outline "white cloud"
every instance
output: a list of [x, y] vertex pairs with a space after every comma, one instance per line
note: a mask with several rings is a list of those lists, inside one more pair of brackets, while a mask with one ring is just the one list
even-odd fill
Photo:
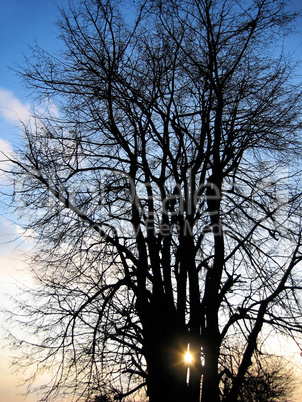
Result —
[[14, 152], [12, 148], [10, 143], [9, 142], [4, 140], [0, 138], [0, 153], [8, 156], [9, 157], [13, 156], [14, 154]]
[[30, 249], [32, 248], [33, 244], [30, 243], [34, 242], [34, 239], [37, 238], [37, 234], [35, 230], [33, 229], [25, 229], [20, 226], [16, 224], [15, 226], [16, 228], [16, 232], [20, 240], [26, 241], [27, 242], [31, 244], [28, 246], [26, 246]]
[[16, 98], [12, 92], [4, 89], [0, 87], [0, 111], [2, 115], [6, 120], [13, 121], [22, 122], [26, 123], [30, 121], [32, 115], [29, 104], [24, 104], [17, 98]]
[[6, 172], [10, 170], [12, 166], [12, 164], [9, 159], [15, 159], [15, 154], [9, 142], [4, 140], [0, 138], [0, 185], [6, 185], [9, 183], [8, 179], [6, 175]]
[[41, 101], [41, 103], [37, 105], [33, 105], [32, 109], [29, 103], [23, 104], [19, 99], [14, 96], [13, 92], [0, 87], [0, 113], [5, 120], [9, 122], [16, 122], [23, 126], [31, 127], [32, 130], [36, 130], [39, 126], [39, 116], [59, 118], [59, 109], [51, 99], [47, 98]]
[[51, 116], [57, 118], [59, 117], [59, 110], [55, 103], [50, 99], [49, 98], [45, 98], [38, 106], [36, 104], [35, 109], [35, 111], [38, 116]]
[[[39, 116], [59, 118], [59, 110], [52, 100], [46, 98], [38, 105], [36, 105], [31, 108], [29, 103], [23, 104], [19, 99], [14, 96], [13, 92], [0, 87], [0, 118], [6, 122], [11, 123], [16, 123], [21, 129], [25, 126], [34, 132], [38, 131], [44, 127], [44, 122]], [[9, 166], [9, 158], [15, 156], [14, 152], [9, 142], [0, 138], [0, 160], [1, 162], [0, 169], [8, 170]], [[3, 175], [0, 171], [0, 179], [3, 180]]]

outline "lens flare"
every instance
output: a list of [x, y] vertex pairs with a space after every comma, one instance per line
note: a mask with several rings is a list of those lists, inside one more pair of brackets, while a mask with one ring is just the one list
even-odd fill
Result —
[[187, 351], [184, 358], [185, 358], [185, 362], [188, 364], [190, 364], [192, 362], [193, 358], [190, 352], [190, 344], [188, 344], [187, 349]]

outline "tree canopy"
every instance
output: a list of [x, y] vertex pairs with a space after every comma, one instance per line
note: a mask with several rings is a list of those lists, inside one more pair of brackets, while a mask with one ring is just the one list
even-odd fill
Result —
[[[281, 0], [253, 0], [241, 2], [233, 0], [181, 0], [151, 1], [79, 0], [62, 12], [59, 25], [64, 46], [62, 55], [51, 55], [37, 47], [21, 75], [39, 98], [56, 106], [56, 112], [36, 115], [35, 122], [24, 126], [26, 144], [13, 160], [14, 197], [21, 216], [25, 215], [37, 239], [37, 246], [31, 264], [37, 283], [27, 304], [22, 305], [22, 321], [38, 340], [25, 339], [29, 348], [23, 362], [37, 364], [37, 370], [50, 366], [58, 367], [44, 398], [49, 400], [67, 392], [83, 400], [96, 390], [113, 393], [119, 401], [135, 392], [147, 391], [150, 402], [191, 401], [211, 402], [236, 400], [257, 348], [257, 338], [268, 329], [294, 337], [298, 344], [302, 328], [301, 288], [301, 181], [300, 166], [301, 144], [301, 85], [294, 78], [295, 67], [277, 44], [298, 16]], [[242, 342], [242, 355], [226, 392], [222, 392], [223, 352], [234, 340]], [[188, 344], [193, 357], [187, 381], [188, 367], [184, 360]]]

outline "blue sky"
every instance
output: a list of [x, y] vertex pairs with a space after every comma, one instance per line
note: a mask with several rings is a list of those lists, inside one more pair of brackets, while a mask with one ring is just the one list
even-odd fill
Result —
[[[18, 133], [16, 117], [26, 118], [29, 114], [30, 101], [28, 92], [21, 84], [19, 79], [8, 67], [23, 63], [25, 55], [30, 55], [27, 45], [33, 45], [36, 41], [43, 48], [52, 52], [60, 50], [60, 43], [57, 38], [58, 29], [54, 24], [59, 16], [57, 6], [67, 5], [69, 0], [0, 0], [0, 148], [9, 152], [10, 146], [18, 143]], [[11, 239], [16, 235], [22, 235], [20, 226], [11, 222], [4, 216], [0, 198], [0, 307], [8, 303], [4, 292], [8, 291], [12, 293], [16, 292], [15, 285], [17, 281], [29, 280], [25, 273], [19, 271], [23, 266], [19, 259], [16, 245], [12, 243], [1, 245], [1, 243]], [[11, 402], [18, 402], [25, 401], [24, 397], [18, 395], [22, 390], [16, 389], [16, 376], [10, 374], [8, 363], [10, 357], [8, 350], [0, 350], [0, 401]], [[292, 36], [290, 43], [291, 50], [296, 49], [296, 56], [302, 60], [302, 33]], [[294, 6], [302, 8], [301, 0], [294, 0]], [[25, 399], [29, 402], [36, 400], [36, 397]], [[0, 347], [1, 345], [1, 332], [0, 334]]]
[[6, 67], [15, 63], [22, 63], [23, 59], [23, 55], [28, 53], [27, 46], [33, 44], [36, 40], [39, 45], [50, 50], [58, 46], [57, 34], [58, 30], [54, 23], [58, 17], [58, 12], [57, 5], [67, 4], [67, 0], [1, 0], [0, 5], [0, 38], [1, 42], [0, 53], [0, 85], [14, 90], [17, 97], [21, 97], [24, 95], [13, 73]]
[[[15, 145], [18, 141], [18, 135], [17, 122], [13, 120], [18, 116], [23, 118], [29, 115], [29, 105], [28, 92], [21, 84], [19, 78], [8, 68], [18, 64], [22, 65], [25, 55], [30, 55], [27, 45], [33, 45], [36, 41], [42, 47], [51, 51], [59, 49], [60, 43], [57, 38], [58, 30], [55, 23], [59, 16], [57, 5], [67, 5], [68, 0], [0, 0], [0, 149], [9, 150], [11, 144]], [[16, 243], [5, 243], [17, 235], [22, 235], [20, 226], [10, 222], [3, 212], [3, 201], [0, 197], [0, 307], [7, 306], [9, 302], [6, 293], [17, 294], [16, 283], [30, 280], [23, 269], [24, 265], [21, 261], [19, 249]], [[18, 388], [18, 377], [11, 372], [9, 364], [10, 358], [10, 352], [5, 348], [0, 350], [0, 401], [11, 402], [36, 401], [37, 397], [33, 396], [26, 398], [21, 395], [25, 388]], [[3, 335], [0, 331], [0, 349], [4, 343], [1, 339]], [[20, 248], [29, 247], [25, 244]], [[0, 183], [4, 178], [0, 176]], [[2, 326], [0, 315], [0, 327]]]
[[[36, 41], [41, 47], [51, 51], [55, 51], [59, 49], [60, 43], [57, 37], [58, 33], [58, 29], [55, 24], [59, 16], [58, 7], [69, 2], [66, 0], [0, 0], [0, 86], [2, 98], [1, 107], [5, 101], [7, 107], [14, 105], [14, 100], [18, 100], [21, 104], [28, 105], [28, 91], [21, 85], [19, 77], [8, 67], [14, 68], [16, 64], [22, 65], [25, 55], [30, 55], [28, 45], [34, 45]], [[14, 125], [10, 123], [7, 114], [3, 117], [3, 108], [0, 112], [0, 138], [10, 140], [14, 131]], [[2, 91], [6, 91], [5, 95]], [[11, 96], [7, 93], [10, 92]]]

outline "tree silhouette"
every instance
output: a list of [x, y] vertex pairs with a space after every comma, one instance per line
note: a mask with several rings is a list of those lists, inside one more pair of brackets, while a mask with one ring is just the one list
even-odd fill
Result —
[[112, 401], [111, 398], [105, 395], [98, 395], [94, 397], [93, 402], [110, 402]]
[[[37, 282], [27, 303], [22, 303], [20, 320], [38, 341], [27, 341], [29, 350], [24, 349], [24, 364], [36, 363], [38, 371], [50, 366], [58, 367], [45, 397], [48, 401], [62, 390], [84, 398], [93, 389], [101, 389], [122, 399], [145, 388], [150, 401], [192, 401], [213, 402], [220, 401], [222, 349], [229, 340], [243, 336], [242, 355], [224, 401], [236, 401], [251, 363], [259, 335], [268, 328], [297, 338], [302, 328], [300, 260], [301, 256], [301, 192], [299, 163], [301, 152], [301, 92], [294, 80], [294, 70], [287, 57], [276, 48], [276, 41], [296, 18], [282, 0], [252, 0], [248, 2], [201, 0], [136, 1], [80, 0], [62, 13], [60, 26], [66, 53], [55, 57], [37, 48], [21, 74], [39, 98], [57, 106], [56, 113], [36, 115], [35, 121], [24, 127], [26, 144], [13, 161], [14, 198], [18, 209], [36, 235], [37, 245], [31, 264]], [[193, 358], [188, 382], [184, 357], [188, 344]]]
[[[248, 369], [243, 379], [237, 399], [239, 401], [249, 402], [289, 401], [295, 389], [297, 382], [297, 378], [294, 373], [294, 366], [287, 360], [283, 357], [273, 355], [256, 350], [252, 358], [252, 364]], [[236, 375], [241, 361], [242, 352], [240, 347], [233, 345], [223, 352], [225, 359], [221, 363], [220, 375], [221, 381], [221, 401], [227, 398], [231, 387], [233, 379]]]

